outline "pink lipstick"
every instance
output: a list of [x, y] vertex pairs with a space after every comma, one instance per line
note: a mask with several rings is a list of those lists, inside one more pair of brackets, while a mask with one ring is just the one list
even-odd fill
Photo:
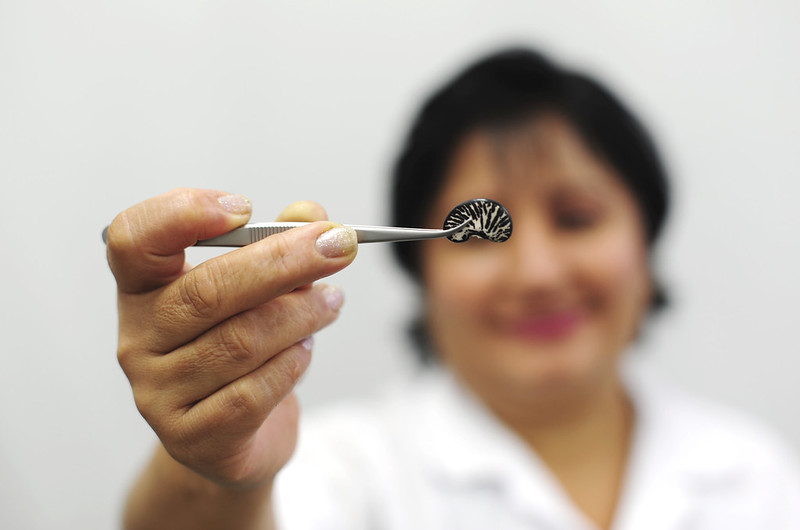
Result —
[[555, 340], [564, 338], [571, 334], [578, 326], [582, 320], [581, 313], [577, 311], [563, 311], [553, 313], [531, 316], [513, 320], [511, 326], [512, 333], [522, 338], [530, 340]]

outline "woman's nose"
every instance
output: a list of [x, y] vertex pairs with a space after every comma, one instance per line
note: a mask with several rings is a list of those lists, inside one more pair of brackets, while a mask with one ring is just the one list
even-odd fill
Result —
[[549, 289], [557, 287], [564, 281], [567, 266], [558, 235], [543, 222], [515, 223], [514, 232], [511, 238], [504, 244], [508, 245], [507, 252], [507, 270], [508, 278], [520, 287], [528, 289]]

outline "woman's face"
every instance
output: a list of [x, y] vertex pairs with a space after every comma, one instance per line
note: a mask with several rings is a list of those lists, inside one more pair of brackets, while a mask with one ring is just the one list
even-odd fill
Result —
[[519, 393], [530, 396], [579, 391], [616, 378], [616, 360], [637, 332], [640, 320], [649, 306], [651, 285], [644, 233], [637, 204], [614, 170], [591, 152], [568, 123], [556, 115], [548, 115], [504, 133], [477, 132], [467, 137], [457, 150], [429, 222], [440, 225], [451, 208], [465, 200], [484, 197], [496, 200], [507, 207], [513, 218], [513, 236], [503, 244], [474, 239], [458, 245], [443, 239], [424, 243], [422, 254], [428, 325], [434, 345], [444, 362], [483, 397]]

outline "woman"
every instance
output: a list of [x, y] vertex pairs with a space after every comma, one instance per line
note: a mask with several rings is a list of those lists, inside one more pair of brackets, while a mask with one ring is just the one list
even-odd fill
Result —
[[[126, 520], [130, 528], [268, 528], [280, 520], [285, 528], [726, 528], [800, 528], [798, 476], [791, 457], [768, 433], [731, 413], [624, 377], [620, 360], [650, 310], [663, 302], [649, 260], [668, 207], [666, 182], [657, 157], [642, 127], [606, 90], [588, 78], [562, 70], [535, 53], [514, 49], [481, 60], [442, 88], [423, 107], [395, 170], [394, 209], [397, 226], [436, 225], [456, 203], [481, 196], [498, 200], [512, 212], [515, 233], [507, 243], [433, 241], [395, 246], [400, 262], [422, 286], [424, 309], [415, 335], [430, 366], [420, 378], [374, 405], [336, 409], [308, 423], [294, 459], [298, 414], [291, 388], [309, 363], [312, 333], [332, 322], [343, 300], [339, 290], [310, 283], [350, 264], [358, 248], [352, 230], [323, 221], [276, 236], [190, 269], [183, 261], [183, 249], [199, 239], [217, 236], [247, 221], [251, 207], [245, 198], [210, 191], [178, 190], [137, 205], [117, 217], [109, 230], [109, 261], [120, 287], [120, 361], [131, 382], [137, 405], [162, 442], [129, 498]], [[326, 216], [316, 203], [296, 203], [281, 214], [280, 219], [318, 221]]]

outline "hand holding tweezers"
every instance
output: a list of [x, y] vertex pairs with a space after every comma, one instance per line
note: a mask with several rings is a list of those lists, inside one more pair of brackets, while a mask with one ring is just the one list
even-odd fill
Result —
[[[446, 237], [454, 242], [465, 242], [473, 236], [495, 242], [505, 242], [512, 234], [512, 221], [509, 212], [499, 203], [490, 199], [472, 199], [458, 205], [450, 211], [445, 220], [443, 229], [433, 229], [354, 225], [346, 225], [356, 230], [358, 243], [412, 241]], [[305, 222], [272, 222], [270, 223], [251, 223], [214, 238], [198, 241], [194, 246], [242, 247], [281, 232], [309, 224]], [[107, 242], [107, 226], [102, 233], [103, 243]]]

